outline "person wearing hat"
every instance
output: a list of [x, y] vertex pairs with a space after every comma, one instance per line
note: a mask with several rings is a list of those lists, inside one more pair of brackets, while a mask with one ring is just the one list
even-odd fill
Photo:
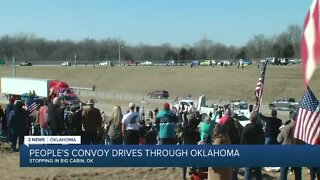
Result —
[[134, 103], [130, 103], [129, 106], [129, 112], [123, 116], [121, 123], [122, 123], [122, 132], [124, 139], [124, 143], [127, 144], [139, 144], [139, 140], [140, 136], [139, 131], [139, 127], [140, 115], [139, 113], [135, 111], [135, 105]]
[[[302, 144], [302, 143], [300, 140], [296, 139], [293, 137], [293, 133], [296, 123], [296, 112], [292, 112], [290, 115], [290, 119], [291, 119], [290, 123], [281, 128], [281, 130], [277, 137], [277, 141], [283, 145]], [[281, 167], [280, 170], [280, 180], [286, 180], [287, 178], [287, 172], [289, 168], [287, 167]], [[295, 179], [302, 179], [302, 173], [301, 175], [302, 168], [300, 167], [291, 167], [293, 170], [295, 174]]]
[[177, 116], [170, 110], [170, 105], [169, 103], [165, 103], [163, 104], [163, 108], [162, 110], [158, 112], [155, 123], [157, 131], [159, 132], [159, 139], [161, 144], [177, 144], [176, 133], [175, 131], [177, 126], [178, 120]]
[[101, 130], [102, 124], [102, 119], [101, 115], [100, 110], [94, 107], [94, 99], [90, 99], [86, 104], [90, 107], [84, 110], [83, 109], [82, 117], [82, 121], [85, 132], [87, 138], [87, 142], [85, 143], [92, 144], [98, 144], [100, 139], [100, 133], [103, 131]]

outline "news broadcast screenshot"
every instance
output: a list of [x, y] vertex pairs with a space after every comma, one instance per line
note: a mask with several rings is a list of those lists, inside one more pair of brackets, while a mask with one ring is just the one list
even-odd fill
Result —
[[320, 179], [320, 67], [320, 0], [293, 1], [285, 0], [220, 2], [216, 1], [145, 1], [69, 1], [13, 0], [0, 2], [0, 124], [0, 180], [28, 179], [41, 180], [123, 179], [154, 180], [310, 180]]

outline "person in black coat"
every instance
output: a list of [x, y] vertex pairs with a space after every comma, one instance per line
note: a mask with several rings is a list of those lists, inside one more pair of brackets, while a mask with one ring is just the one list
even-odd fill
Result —
[[260, 113], [258, 117], [260, 119], [265, 122], [265, 131], [264, 135], [265, 139], [265, 144], [278, 144], [277, 139], [277, 137], [280, 132], [280, 128], [282, 124], [282, 120], [277, 118], [277, 112], [276, 110], [272, 110], [271, 113], [271, 117], [268, 117], [264, 116]]
[[71, 109], [71, 113], [68, 114], [68, 123], [69, 125], [68, 130], [68, 134], [71, 135], [81, 135], [82, 129], [82, 113], [79, 106], [72, 106]]
[[[194, 113], [191, 113], [187, 115], [188, 122], [184, 124], [183, 123], [182, 132], [182, 138], [183, 144], [197, 144], [197, 143], [200, 139], [200, 133], [198, 130], [199, 119], [197, 119]], [[187, 166], [182, 168], [183, 178], [186, 179]]]
[[[250, 120], [251, 122], [245, 126], [242, 132], [240, 143], [241, 144], [253, 145], [256, 144], [264, 144], [264, 133], [262, 128], [262, 124], [258, 122], [258, 113], [254, 111], [254, 112], [251, 113]], [[245, 179], [250, 179], [252, 176], [251, 171], [253, 170], [255, 171], [256, 179], [262, 180], [262, 176], [261, 167], [257, 168], [259, 167], [254, 168], [252, 167], [245, 167]]]
[[56, 97], [53, 99], [53, 103], [48, 106], [48, 111], [49, 125], [52, 132], [52, 135], [61, 135], [65, 133], [64, 116], [64, 108], [62, 105], [61, 99], [57, 97]]
[[14, 105], [14, 109], [11, 113], [9, 119], [11, 127], [12, 138], [12, 142], [11, 147], [12, 151], [17, 151], [16, 148], [17, 141], [19, 138], [19, 148], [24, 142], [24, 137], [26, 126], [26, 122], [28, 118], [28, 112], [24, 109], [23, 108], [23, 102], [19, 100], [17, 100]]

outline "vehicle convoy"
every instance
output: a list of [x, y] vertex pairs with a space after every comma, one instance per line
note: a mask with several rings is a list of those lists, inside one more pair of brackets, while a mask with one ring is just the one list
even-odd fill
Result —
[[282, 97], [280, 98], [278, 98], [274, 100], [269, 103], [269, 107], [272, 111], [273, 109], [278, 110], [283, 110], [296, 111], [298, 109], [299, 105], [299, 103], [295, 101], [295, 99], [294, 98]]
[[[69, 104], [80, 103], [80, 102], [77, 96], [69, 86], [68, 84], [62, 81], [58, 80], [41, 79], [29, 78], [6, 77], [5, 77], [1, 77], [0, 88], [0, 93], [6, 95], [7, 98], [13, 97], [17, 99], [21, 99], [21, 96], [26, 94], [25, 93], [31, 92], [37, 96], [38, 97], [43, 98], [47, 98], [52, 99], [57, 96], [62, 97], [62, 99], [64, 99], [66, 104]], [[72, 99], [72, 101], [70, 100], [68, 99]], [[76, 99], [77, 101], [74, 100]]]

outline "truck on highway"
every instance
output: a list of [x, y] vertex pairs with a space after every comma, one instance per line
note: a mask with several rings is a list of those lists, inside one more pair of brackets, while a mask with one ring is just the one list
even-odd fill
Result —
[[13, 97], [17, 99], [21, 99], [21, 95], [25, 94], [26, 93], [30, 93], [34, 94], [38, 97], [43, 98], [47, 98], [51, 99], [57, 96], [62, 97], [63, 100], [67, 99], [65, 102], [68, 104], [73, 104], [78, 103], [80, 102], [78, 98], [71, 88], [70, 88], [68, 84], [64, 82], [59, 80], [43, 79], [29, 78], [7, 77], [1, 77], [0, 88], [0, 93], [4, 95], [8, 98]]

